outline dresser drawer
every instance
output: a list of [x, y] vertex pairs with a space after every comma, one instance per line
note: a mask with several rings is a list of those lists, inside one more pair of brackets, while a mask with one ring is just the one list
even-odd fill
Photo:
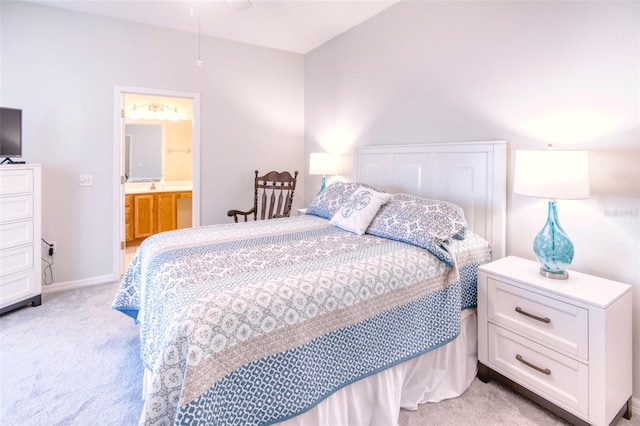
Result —
[[0, 176], [0, 195], [7, 195], [23, 193], [30, 193], [34, 191], [34, 177], [32, 169], [23, 169], [19, 170], [3, 170]]
[[2, 213], [2, 223], [10, 222], [15, 220], [28, 219], [33, 217], [34, 210], [33, 195], [21, 195], [17, 196], [4, 197], [0, 198], [0, 210]]
[[488, 338], [489, 362], [497, 371], [522, 384], [551, 399], [568, 410], [584, 416], [588, 416], [589, 379], [588, 366], [569, 357], [561, 354], [493, 324], [489, 324]]
[[34, 275], [33, 271], [30, 271], [17, 274], [4, 278], [0, 282], [0, 309], [8, 306], [27, 298], [40, 294], [40, 289], [34, 279]]
[[489, 302], [487, 315], [490, 321], [516, 331], [527, 337], [540, 342], [564, 353], [588, 360], [588, 310], [569, 303], [535, 293], [495, 279], [489, 278], [488, 283]]
[[1, 250], [0, 253], [0, 276], [3, 277], [16, 273], [31, 270], [33, 267], [33, 246], [30, 245], [17, 248]]
[[0, 225], [0, 250], [10, 248], [21, 245], [32, 244], [33, 240], [34, 223], [30, 219], [29, 221], [24, 221], [8, 223]]

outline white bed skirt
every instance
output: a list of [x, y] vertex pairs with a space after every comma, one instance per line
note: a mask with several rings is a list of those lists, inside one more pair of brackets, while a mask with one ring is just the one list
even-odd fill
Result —
[[477, 317], [475, 308], [463, 312], [461, 332], [457, 339], [437, 349], [351, 384], [339, 390], [304, 414], [277, 424], [281, 426], [343, 425], [356, 426], [389, 426], [398, 424], [400, 408], [415, 410], [420, 404], [458, 397], [470, 386], [477, 372]]
[[[415, 410], [420, 404], [458, 397], [470, 386], [477, 373], [477, 317], [475, 308], [463, 311], [461, 332], [457, 339], [437, 349], [346, 386], [337, 391], [305, 413], [277, 424], [279, 426], [315, 426], [320, 425], [379, 426], [390, 426], [398, 424], [400, 408]], [[143, 397], [151, 378], [149, 371], [145, 371], [143, 383]]]

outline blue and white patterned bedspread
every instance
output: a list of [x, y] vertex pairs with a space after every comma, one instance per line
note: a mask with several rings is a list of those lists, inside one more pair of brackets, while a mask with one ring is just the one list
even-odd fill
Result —
[[306, 411], [338, 389], [364, 377], [448, 343], [459, 335], [461, 310], [476, 305], [476, 267], [490, 259], [489, 243], [470, 232], [464, 240], [452, 240], [449, 249], [456, 257], [456, 267], [448, 266], [426, 250], [404, 243], [367, 235], [359, 236], [330, 225], [326, 219], [308, 215], [267, 221], [212, 226], [161, 233], [145, 240], [131, 262], [112, 306], [139, 321], [141, 332], [141, 359], [153, 376], [140, 424], [258, 425], [279, 422]]

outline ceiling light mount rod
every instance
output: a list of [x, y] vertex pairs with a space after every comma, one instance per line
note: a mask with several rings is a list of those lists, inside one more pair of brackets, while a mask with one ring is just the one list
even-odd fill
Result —
[[203, 67], [203, 62], [201, 58], [201, 27], [200, 18], [198, 18], [198, 57], [196, 61], [196, 65], [199, 67]]
[[250, 8], [253, 4], [252, 0], [225, 0], [227, 4], [228, 5], [232, 8], [238, 10], [245, 10]]

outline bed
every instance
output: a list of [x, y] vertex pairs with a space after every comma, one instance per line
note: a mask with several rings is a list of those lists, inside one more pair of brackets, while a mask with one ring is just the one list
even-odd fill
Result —
[[[273, 424], [296, 425], [327, 424], [397, 425], [400, 407], [415, 409], [418, 404], [458, 396], [468, 388], [476, 373], [477, 353], [475, 311], [477, 266], [504, 255], [504, 176], [506, 145], [503, 141], [363, 147], [355, 150], [353, 182], [335, 182], [313, 201], [303, 216], [248, 223], [216, 225], [168, 232], [149, 237], [136, 252], [112, 305], [140, 324], [141, 358], [145, 368], [145, 404], [140, 424]], [[368, 210], [375, 201], [366, 223], [343, 223]]]

